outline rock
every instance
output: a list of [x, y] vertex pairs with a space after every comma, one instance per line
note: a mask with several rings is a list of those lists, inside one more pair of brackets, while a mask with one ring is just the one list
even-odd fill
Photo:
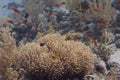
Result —
[[120, 10], [120, 6], [118, 0], [112, 0], [111, 2], [111, 6], [115, 8], [116, 10]]
[[114, 51], [114, 54], [111, 55], [109, 60], [109, 64], [114, 65], [112, 66], [116, 66], [116, 63], [120, 64], [120, 50], [118, 48], [117, 51]]
[[115, 41], [119, 39], [120, 39], [120, 34], [116, 34], [115, 37]]
[[95, 70], [103, 75], [106, 75], [107, 73], [106, 63], [98, 56], [95, 54], [94, 55], [94, 60]]
[[109, 61], [108, 64], [109, 66], [115, 68], [119, 67], [119, 63]]
[[96, 67], [95, 65], [96, 71], [97, 71], [101, 73], [102, 75], [106, 75], [107, 73], [106, 65], [104, 61], [102, 60], [100, 60], [99, 63], [97, 63]]
[[90, 75], [85, 75], [83, 79], [86, 80], [105, 80], [105, 78], [102, 74], [98, 72], [94, 72], [94, 74]]
[[118, 34], [120, 34], [120, 27], [116, 27], [115, 29], [115, 33]]
[[120, 48], [120, 39], [118, 39], [115, 43], [115, 44], [117, 48]]

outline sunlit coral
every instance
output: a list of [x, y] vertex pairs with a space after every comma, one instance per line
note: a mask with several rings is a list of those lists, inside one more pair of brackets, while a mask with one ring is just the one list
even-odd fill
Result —
[[36, 76], [36, 78], [41, 79], [46, 79], [46, 78], [50, 80], [52, 79], [56, 80], [61, 79], [63, 78], [72, 76], [77, 74], [77, 75], [81, 73], [82, 72], [87, 73], [92, 71], [93, 67], [93, 56], [89, 49], [83, 44], [80, 42], [69, 41], [65, 41], [64, 37], [61, 36], [57, 34], [49, 34], [39, 39], [39, 43], [31, 43], [26, 45], [21, 48], [19, 55], [20, 57], [18, 61], [18, 65], [22, 68], [27, 71], [27, 73], [31, 75], [32, 76]]
[[7, 73], [9, 69], [10, 69], [14, 62], [16, 62], [16, 58], [17, 54], [16, 56], [17, 50], [16, 46], [15, 41], [10, 35], [9, 29], [7, 28], [1, 28], [1, 31], [0, 36], [1, 34], [0, 39], [0, 75], [5, 76], [7, 77], [5, 78], [9, 78], [10, 75], [8, 74]]

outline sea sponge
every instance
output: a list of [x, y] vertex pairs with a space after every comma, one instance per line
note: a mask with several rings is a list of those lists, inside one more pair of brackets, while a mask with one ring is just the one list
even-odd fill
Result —
[[37, 42], [33, 42], [25, 45], [20, 48], [20, 53], [17, 55], [19, 56], [17, 64], [18, 64], [19, 68], [23, 68], [27, 73], [25, 74], [29, 74], [30, 78], [35, 77], [33, 79], [42, 80], [63, 80], [70, 77], [71, 76], [79, 75], [80, 77], [80, 73], [85, 73], [85, 74], [92, 71], [93, 69], [93, 65], [94, 61], [93, 56], [91, 52], [85, 45], [80, 42], [71, 41], [67, 40], [66, 42], [65, 38], [58, 34], [48, 34], [48, 35], [41, 37]]

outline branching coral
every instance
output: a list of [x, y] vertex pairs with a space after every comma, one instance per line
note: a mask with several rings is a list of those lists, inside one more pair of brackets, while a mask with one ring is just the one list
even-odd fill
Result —
[[8, 21], [7, 20], [11, 19], [9, 18], [0, 18], [0, 28], [6, 27], [7, 26], [11, 24], [7, 23]]
[[[92, 0], [94, 1], [86, 0], [89, 2], [91, 10], [92, 9], [96, 7], [100, 9], [100, 12], [96, 15], [100, 15], [99, 16], [106, 19], [110, 21], [111, 20], [112, 20], [114, 12], [114, 10], [111, 6], [111, 1], [106, 1], [96, 0]], [[109, 14], [108, 15], [108, 13], [109, 13]]]
[[27, 44], [20, 49], [19, 58], [18, 62], [17, 62], [19, 67], [24, 69], [31, 77], [31, 78], [41, 80], [45, 79], [48, 80], [62, 80], [70, 77], [75, 75], [79, 75], [80, 76], [79, 74], [83, 72], [83, 73], [87, 73], [92, 71], [93, 67], [93, 56], [88, 48], [83, 44], [81, 42], [67, 41], [61, 36], [57, 34], [49, 34], [39, 39], [39, 43], [35, 42], [28, 44]]
[[114, 39], [113, 35], [108, 32], [107, 30], [103, 30], [101, 36], [98, 38], [98, 42], [101, 44], [103, 44], [107, 46], [108, 45], [112, 43]]
[[[42, 5], [43, 1], [41, 0], [33, 0], [35, 1], [31, 0], [27, 1], [28, 0], [22, 0], [25, 10], [28, 10], [26, 11], [30, 13], [30, 16], [31, 14], [33, 18], [35, 15], [35, 19], [37, 17], [39, 13], [39, 9], [42, 9]], [[30, 4], [31, 4], [31, 5], [30, 6]]]
[[97, 47], [92, 45], [91, 46], [91, 47], [93, 51], [93, 53], [94, 53], [101, 57], [101, 59], [105, 61], [106, 63], [109, 59], [111, 54], [113, 53], [111, 49], [110, 49], [104, 44], [99, 44]]
[[81, 33], [76, 33], [68, 32], [65, 36], [65, 40], [79, 40], [79, 39], [83, 38], [83, 34]]
[[3, 76], [1, 77], [6, 76], [6, 79], [9, 80], [9, 77], [12, 77], [10, 76], [11, 72], [10, 69], [13, 64], [16, 60], [16, 56], [18, 56], [16, 54], [17, 50], [16, 46], [15, 41], [10, 35], [9, 29], [3, 28], [1, 28], [0, 33], [1, 37], [0, 35], [0, 75], [1, 75]]

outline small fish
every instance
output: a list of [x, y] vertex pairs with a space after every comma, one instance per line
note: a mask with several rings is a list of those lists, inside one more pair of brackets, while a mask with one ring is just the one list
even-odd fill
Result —
[[48, 16], [51, 16], [52, 14], [52, 12], [49, 12]]
[[60, 58], [58, 54], [56, 54], [52, 56], [53, 61], [54, 60], [58, 60]]
[[107, 28], [103, 25], [105, 24], [99, 23], [98, 22], [97, 26], [103, 29]]
[[86, 12], [88, 14], [90, 14], [91, 10], [92, 9], [87, 9]]
[[42, 48], [45, 44], [46, 43], [40, 43], [40, 45]]
[[87, 42], [83, 43], [87, 46], [89, 46], [89, 43]]
[[94, 39], [94, 35], [90, 33], [87, 34], [87, 35], [89, 38]]
[[16, 25], [20, 26], [22, 24], [20, 22]]
[[119, 5], [120, 4], [120, 0], [118, 0]]
[[11, 20], [8, 20], [6, 21], [12, 24], [13, 24], [15, 23]]
[[34, 31], [36, 31], [36, 26], [33, 26], [31, 30]]
[[82, 5], [80, 4], [77, 6], [79, 7], [79, 11], [82, 11], [83, 9]]
[[110, 24], [110, 22], [108, 20], [105, 25], [107, 28]]
[[28, 18], [29, 17], [29, 13], [25, 13], [25, 14], [24, 18]]
[[92, 9], [96, 12], [100, 12], [100, 9], [96, 7], [97, 8]]
[[83, 15], [79, 17], [81, 18], [79, 19], [85, 20], [87, 18]]
[[40, 32], [42, 32], [42, 24], [39, 26], [38, 26], [37, 30]]
[[54, 4], [54, 7], [58, 7], [62, 6], [58, 3]]
[[27, 24], [28, 20], [26, 17], [25, 20], [22, 22], [25, 24]]
[[12, 8], [10, 9], [17, 13], [21, 13], [20, 12], [17, 8]]
[[81, 23], [79, 22], [75, 24], [77, 27], [80, 27]]
[[92, 43], [96, 45], [96, 47], [98, 43], [97, 40], [92, 39]]
[[62, 5], [67, 4], [65, 2], [61, 2]]

